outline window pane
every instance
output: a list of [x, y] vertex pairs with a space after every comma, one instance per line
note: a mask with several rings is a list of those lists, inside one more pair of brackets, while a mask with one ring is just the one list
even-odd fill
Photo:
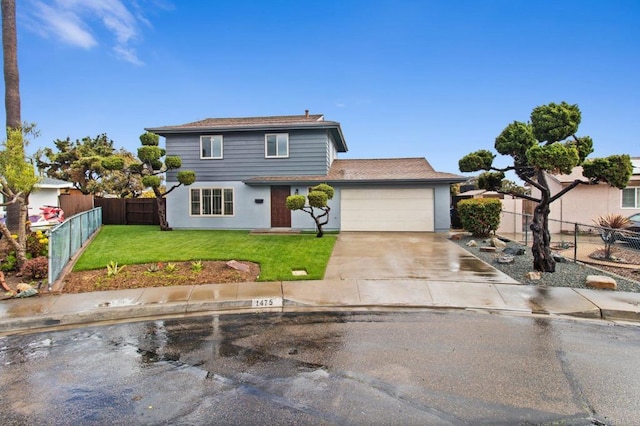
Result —
[[211, 189], [202, 189], [202, 206], [203, 204], [202, 213], [205, 215], [211, 215], [212, 213], [212, 196]]
[[216, 136], [212, 137], [212, 157], [217, 158], [222, 158], [222, 136]]
[[622, 207], [625, 207], [632, 208], [636, 207], [636, 197], [637, 193], [636, 188], [626, 188], [622, 190]]
[[222, 190], [220, 189], [213, 189], [213, 214], [216, 215], [221, 215], [222, 213]]
[[199, 215], [201, 214], [200, 207], [200, 190], [196, 189], [192, 189], [191, 192], [191, 214], [194, 215]]
[[267, 135], [267, 142], [266, 140], [267, 148], [267, 156], [276, 156], [277, 154], [276, 147], [277, 149], [276, 141], [277, 143], [277, 135]]
[[281, 135], [277, 135], [277, 146], [278, 156], [287, 156], [288, 154], [288, 135], [284, 134], [279, 134]]
[[211, 145], [211, 137], [207, 136], [201, 136], [201, 157], [204, 158], [209, 158], [212, 156]]
[[233, 189], [225, 189], [224, 192], [224, 214], [227, 215], [232, 215], [234, 214], [233, 209]]

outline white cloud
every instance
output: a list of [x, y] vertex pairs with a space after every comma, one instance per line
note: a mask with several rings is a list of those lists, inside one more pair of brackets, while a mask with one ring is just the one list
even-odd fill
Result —
[[43, 25], [37, 29], [42, 33], [50, 36], [54, 35], [59, 38], [65, 43], [88, 49], [97, 45], [97, 42], [79, 17], [75, 14], [67, 11], [54, 8], [41, 2], [35, 2], [33, 11], [35, 24]]
[[[141, 13], [142, 8], [135, 1], [132, 6], [133, 12], [129, 10], [122, 0], [31, 0], [32, 7], [27, 21], [34, 31], [47, 37], [57, 39], [66, 44], [87, 49], [94, 48], [100, 44], [111, 43], [113, 51], [119, 59], [129, 62], [135, 65], [143, 65], [142, 61], [138, 56], [134, 44], [141, 39], [140, 25], [151, 27], [150, 22]], [[91, 26], [97, 19], [114, 39], [110, 41], [98, 41], [97, 37], [98, 31]]]

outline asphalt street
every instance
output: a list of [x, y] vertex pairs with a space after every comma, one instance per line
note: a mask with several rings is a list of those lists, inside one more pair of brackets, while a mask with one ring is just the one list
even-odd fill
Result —
[[486, 313], [421, 311], [417, 312], [245, 314], [157, 320], [0, 337], [0, 387], [4, 390], [0, 413], [3, 424], [365, 424], [555, 424], [578, 425], [607, 424], [634, 425], [640, 420], [640, 358], [636, 357], [640, 341], [640, 327], [589, 320], [556, 319], [533, 315], [498, 315]]

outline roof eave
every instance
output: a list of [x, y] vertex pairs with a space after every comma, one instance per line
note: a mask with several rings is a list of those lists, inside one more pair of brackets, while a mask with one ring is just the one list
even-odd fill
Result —
[[350, 180], [312, 177], [310, 176], [308, 180], [300, 177], [295, 177], [291, 180], [283, 179], [274, 180], [264, 179], [257, 179], [253, 178], [242, 181], [248, 185], [272, 185], [280, 183], [297, 184], [325, 183], [333, 185], [340, 184], [377, 184], [392, 185], [415, 184], [451, 184], [465, 181], [465, 178], [441, 178], [419, 179], [357, 179]]

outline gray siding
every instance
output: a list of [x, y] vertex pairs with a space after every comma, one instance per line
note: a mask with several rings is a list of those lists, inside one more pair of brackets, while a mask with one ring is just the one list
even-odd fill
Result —
[[[182, 170], [194, 170], [198, 181], [236, 181], [258, 176], [289, 176], [324, 175], [328, 172], [327, 151], [330, 141], [329, 133], [325, 130], [297, 130], [289, 132], [289, 158], [265, 158], [265, 131], [247, 132], [232, 132], [223, 134], [223, 159], [200, 159], [200, 134], [190, 134], [170, 135], [166, 136], [166, 149], [168, 155], [179, 155], [182, 159]], [[167, 180], [176, 181], [176, 170], [168, 173]], [[203, 135], [217, 133], [201, 133]]]
[[[271, 221], [270, 186], [249, 186], [237, 181], [217, 182], [199, 181], [188, 187], [182, 186], [173, 191], [167, 198], [167, 219], [171, 227], [178, 229], [219, 229], [248, 230], [266, 228], [270, 228]], [[190, 188], [211, 188], [214, 187], [234, 188], [234, 216], [217, 217], [190, 216], [189, 208], [190, 204]], [[315, 230], [315, 223], [308, 213], [295, 210], [292, 214], [292, 228], [296, 229]], [[340, 225], [339, 206], [339, 190], [329, 204], [332, 209], [329, 224], [324, 227], [325, 230], [338, 230]], [[300, 194], [307, 195], [307, 187], [293, 185], [291, 189], [292, 193], [298, 188]], [[261, 199], [263, 203], [256, 203], [255, 199]], [[168, 182], [169, 187], [176, 182]]]
[[[171, 227], [178, 229], [225, 229], [246, 230], [270, 227], [270, 187], [251, 187], [236, 181], [221, 181], [211, 182], [199, 181], [188, 187], [182, 186], [173, 191], [167, 198], [167, 219]], [[190, 216], [190, 188], [212, 188], [215, 187], [234, 188], [234, 216], [211, 217], [199, 216]], [[259, 204], [254, 201], [261, 198], [263, 202]], [[167, 182], [169, 186], [175, 182]]]

